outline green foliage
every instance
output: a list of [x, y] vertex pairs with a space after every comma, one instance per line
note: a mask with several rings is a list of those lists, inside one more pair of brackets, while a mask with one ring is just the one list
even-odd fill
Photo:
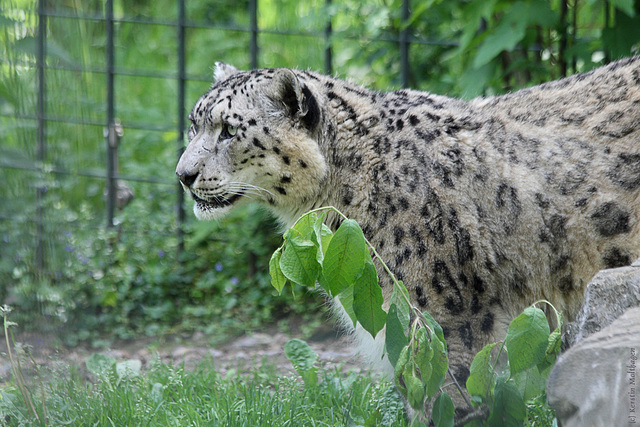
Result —
[[435, 425], [441, 427], [453, 427], [454, 423], [453, 417], [451, 415], [454, 411], [454, 407], [451, 399], [449, 395], [445, 393], [441, 393], [435, 401], [433, 407], [433, 413], [432, 417]]
[[493, 427], [499, 427], [522, 426], [526, 415], [525, 406], [522, 395], [518, 391], [515, 385], [501, 377], [499, 377], [496, 382], [494, 390], [494, 402], [489, 419], [487, 421], [487, 425]]
[[[47, 373], [51, 378], [46, 394], [35, 396], [33, 402], [36, 407], [46, 406], [48, 425], [116, 425], [121, 426], [136, 425], [170, 426], [192, 425], [249, 426], [307, 426], [312, 425], [335, 426], [355, 425], [403, 427], [407, 425], [402, 404], [391, 384], [376, 381], [368, 376], [318, 368], [318, 383], [313, 387], [301, 388], [299, 378], [277, 375], [274, 368], [268, 364], [248, 370], [230, 368], [225, 374], [217, 370], [213, 360], [206, 359], [192, 371], [155, 360], [140, 370], [138, 361], [126, 360], [117, 362], [101, 355], [91, 355], [86, 364], [90, 373], [89, 378], [77, 370], [67, 368]], [[19, 400], [19, 392], [13, 384], [6, 384], [0, 391], [0, 417], [3, 426], [46, 425], [32, 416], [25, 403]]]
[[477, 69], [487, 64], [493, 60], [504, 51], [511, 51], [515, 49], [518, 44], [522, 42], [526, 35], [527, 29], [533, 26], [555, 26], [558, 18], [557, 14], [551, 9], [549, 4], [543, 0], [535, 0], [526, 2], [522, 1], [516, 2], [508, 6], [501, 17], [500, 22], [493, 28], [487, 32], [484, 39], [478, 49], [473, 61], [472, 67]]
[[[559, 352], [559, 340], [562, 323], [562, 317], [551, 304], [545, 301], [538, 301], [526, 309], [510, 323], [504, 343], [493, 343], [486, 346], [476, 355], [471, 365], [470, 374], [466, 384], [467, 390], [472, 396], [472, 401], [477, 405], [487, 405], [491, 410], [487, 425], [492, 426], [522, 426], [525, 420], [535, 420], [547, 419], [539, 425], [548, 425], [547, 421], [554, 416], [549, 415], [550, 409], [544, 404], [546, 383], [550, 370]], [[535, 306], [541, 303], [547, 304], [556, 314], [556, 328], [551, 334], [547, 319], [543, 311]]]
[[[323, 290], [338, 299], [349, 316], [374, 337], [385, 327], [395, 332], [386, 334], [386, 350], [395, 367], [395, 382], [398, 389], [408, 400], [413, 408], [420, 409], [438, 393], [444, 381], [448, 368], [448, 358], [442, 329], [428, 313], [423, 314], [416, 308], [411, 306], [406, 289], [393, 275], [364, 236], [362, 230], [356, 222], [347, 218], [333, 207], [316, 209], [304, 215], [284, 235], [284, 244], [275, 251], [270, 262], [271, 272], [275, 277], [272, 281], [279, 293], [282, 289], [280, 277], [284, 276], [291, 282], [314, 288], [317, 277]], [[312, 351], [296, 340], [291, 342], [288, 355], [305, 382], [313, 384], [306, 376], [312, 368], [301, 368], [314, 360]], [[394, 292], [388, 315], [382, 307], [384, 301], [370, 250], [394, 281]], [[323, 225], [324, 211], [341, 216], [343, 220], [334, 234]], [[443, 426], [453, 420], [453, 406], [442, 401], [439, 416]], [[416, 319], [407, 332], [412, 311]], [[329, 243], [323, 246], [323, 238]]]
[[292, 339], [286, 343], [284, 348], [286, 357], [291, 361], [295, 369], [301, 377], [302, 377], [306, 387], [313, 387], [317, 386], [318, 382], [317, 368], [315, 365], [318, 356], [312, 348], [304, 341], [297, 339]]
[[372, 262], [366, 262], [362, 274], [357, 277], [354, 282], [353, 295], [353, 308], [355, 317], [365, 330], [375, 337], [379, 331], [383, 328], [386, 322], [386, 312], [382, 309], [383, 299], [378, 282], [377, 272]]
[[492, 360], [491, 355], [492, 350], [498, 343], [492, 343], [487, 345], [479, 352], [475, 356], [470, 367], [470, 375], [466, 383], [467, 390], [471, 395], [484, 396], [488, 391], [494, 378], [493, 366], [491, 364]]
[[[290, 280], [280, 267], [284, 253], [278, 252], [267, 267], [265, 260], [277, 245], [270, 237], [275, 225], [254, 209], [239, 210], [221, 224], [192, 223], [191, 215], [184, 228], [186, 247], [180, 258], [174, 207], [177, 189], [173, 172], [178, 142], [178, 119], [187, 113], [176, 108], [177, 31], [170, 25], [140, 24], [135, 20], [177, 20], [177, 3], [171, 0], [116, 1], [116, 69], [125, 72], [116, 75], [116, 116], [121, 119], [125, 132], [119, 148], [119, 175], [134, 189], [137, 199], [118, 214], [116, 230], [104, 231], [104, 193], [106, 97], [103, 71], [106, 67], [105, 23], [89, 19], [67, 19], [64, 15], [94, 16], [103, 13], [104, 3], [97, 0], [60, 2], [49, 5], [56, 16], [48, 16], [45, 111], [47, 115], [45, 157], [39, 160], [37, 120], [37, 21], [35, 0], [9, 0], [0, 7], [0, 172], [0, 223], [0, 300], [15, 306], [14, 319], [24, 326], [46, 328], [73, 344], [84, 339], [100, 345], [100, 335], [106, 333], [123, 339], [180, 329], [230, 333], [256, 327], [275, 317], [310, 313], [314, 306], [305, 294], [300, 302], [276, 297]], [[639, 2], [632, 0], [568, 2], [567, 14], [562, 13], [563, 0], [411, 1], [410, 17], [403, 21], [400, 0], [342, 0], [329, 3], [289, 0], [259, 0], [259, 65], [324, 70], [324, 48], [331, 45], [334, 69], [339, 75], [385, 91], [401, 86], [399, 34], [407, 29], [410, 45], [410, 86], [464, 98], [501, 93], [573, 73], [585, 71], [636, 51], [640, 37]], [[187, 28], [187, 105], [191, 105], [210, 86], [210, 66], [218, 59], [246, 69], [249, 65], [248, 0], [186, 1], [187, 19], [196, 25]], [[393, 363], [411, 342], [408, 297], [401, 283], [396, 284], [386, 320], [372, 281], [363, 277], [372, 271], [367, 249], [362, 270], [343, 271], [342, 263], [335, 263], [327, 291], [338, 296], [349, 316], [374, 335], [383, 324], [387, 326], [387, 354]], [[301, 247], [288, 254], [303, 257], [289, 265], [293, 269], [310, 260], [308, 268], [287, 273], [307, 284], [326, 280], [320, 270], [326, 256], [361, 258], [362, 254], [329, 250], [332, 235], [321, 221], [289, 245]], [[517, 367], [513, 380], [526, 401], [539, 387], [558, 351], [560, 331], [550, 333], [544, 358], [534, 367], [526, 367], [541, 357], [542, 339], [538, 339], [533, 356]], [[495, 395], [494, 371], [478, 380], [477, 398]], [[37, 241], [43, 241], [45, 266], [38, 265]], [[425, 315], [420, 321], [440, 338], [438, 331]], [[329, 18], [334, 29], [329, 41], [323, 34]]]
[[117, 362], [115, 358], [109, 355], [101, 353], [94, 353], [86, 360], [85, 364], [87, 369], [90, 373], [104, 381], [113, 381], [117, 387], [122, 381], [129, 381], [140, 376], [142, 364], [140, 360], [132, 359]]
[[110, 371], [115, 368], [116, 364], [116, 359], [112, 356], [106, 354], [100, 353], [94, 353], [87, 359], [85, 363], [86, 367], [89, 372], [97, 377], [101, 377], [109, 374]]
[[[373, 247], [364, 237], [358, 224], [331, 206], [314, 210], [302, 216], [291, 229], [284, 233], [284, 244], [274, 252], [270, 265], [273, 285], [280, 293], [286, 281], [280, 279], [283, 275], [292, 282], [311, 287], [317, 284], [305, 281], [320, 277], [319, 283], [326, 293], [337, 298], [354, 322], [359, 324], [374, 337], [385, 327], [385, 352], [394, 367], [394, 381], [398, 390], [415, 410], [421, 411], [425, 405], [433, 404], [432, 418], [436, 426], [453, 426], [454, 407], [449, 395], [441, 389], [449, 368], [447, 348], [442, 328], [429, 313], [423, 313], [411, 305], [406, 288], [393, 275]], [[474, 358], [466, 384], [466, 388], [476, 408], [485, 407], [490, 411], [479, 411], [476, 420], [483, 420], [487, 426], [522, 426], [526, 419], [547, 417], [549, 411], [540, 399], [544, 396], [547, 377], [559, 351], [562, 316], [547, 301], [539, 301], [526, 309], [510, 323], [504, 343], [487, 344]], [[316, 355], [302, 340], [291, 340], [286, 347], [287, 355], [307, 386], [315, 386], [317, 378], [314, 366]], [[382, 308], [383, 300], [371, 253], [390, 277], [394, 285], [387, 312]], [[326, 212], [342, 217], [342, 223], [333, 235], [323, 224]], [[556, 329], [551, 333], [545, 313], [535, 305], [547, 303], [556, 314]], [[309, 270], [308, 264], [312, 264], [313, 276], [296, 272]], [[288, 252], [290, 261], [284, 262], [279, 254]], [[323, 250], [322, 235], [330, 242]]]
[[[172, 212], [157, 212], [148, 197], [146, 201], [136, 200], [118, 217], [120, 224], [116, 230], [106, 231], [100, 227], [86, 230], [74, 229], [71, 224], [63, 230], [64, 244], [61, 249], [67, 258], [59, 270], [50, 275], [38, 276], [24, 264], [14, 265], [4, 278], [14, 286], [8, 287], [6, 297], [15, 304], [14, 318], [19, 324], [54, 331], [65, 328], [64, 340], [68, 344], [75, 344], [81, 340], [88, 340], [96, 345], [102, 343], [102, 336], [130, 339], [140, 335], [153, 336], [167, 332], [200, 330], [218, 339], [248, 330], [262, 327], [265, 323], [280, 320], [292, 314], [300, 315], [313, 322], [318, 305], [310, 295], [301, 295], [295, 302], [291, 294], [279, 298], [271, 286], [267, 267], [268, 255], [275, 247], [278, 238], [271, 232], [276, 226], [263, 212], [254, 207], [238, 210], [222, 223], [190, 223], [185, 229], [186, 246], [179, 257], [175, 229], [166, 229], [164, 224], [171, 222]], [[33, 314], [39, 312], [46, 316], [46, 324]], [[155, 220], [139, 223], [141, 217]]]
[[331, 296], [336, 296], [343, 292], [346, 288], [355, 284], [357, 279], [363, 274], [366, 247], [364, 237], [362, 231], [355, 221], [345, 219], [329, 242], [322, 266], [322, 283]]
[[[175, 205], [177, 188], [174, 175], [179, 119], [187, 114], [177, 109], [177, 33], [171, 25], [141, 24], [135, 20], [171, 21], [178, 18], [177, 3], [171, 0], [115, 2], [116, 28], [116, 114], [125, 129], [119, 148], [119, 176], [135, 191], [136, 199], [116, 215], [117, 229], [104, 231], [104, 181], [106, 152], [103, 131], [107, 113], [105, 90], [106, 44], [105, 23], [91, 19], [68, 19], [63, 15], [96, 16], [103, 13], [104, 3], [98, 0], [51, 3], [52, 16], [47, 18], [47, 41], [45, 114], [49, 117], [44, 132], [47, 144], [40, 160], [38, 146], [38, 78], [35, 55], [37, 51], [37, 1], [11, 0], [0, 6], [0, 166], [0, 223], [0, 301], [15, 306], [14, 319], [24, 326], [48, 329], [72, 345], [84, 339], [103, 346], [102, 333], [123, 339], [184, 329], [229, 334], [255, 327], [292, 313], [308, 316], [315, 308], [307, 294], [295, 305], [276, 297], [288, 282], [330, 283], [327, 292], [340, 298], [348, 315], [373, 334], [383, 325], [394, 332], [385, 345], [393, 362], [411, 338], [396, 332], [410, 329], [406, 294], [397, 285], [386, 320], [374, 286], [363, 277], [370, 255], [347, 250], [362, 240], [346, 228], [342, 251], [329, 249], [333, 236], [320, 221], [288, 244], [301, 250], [279, 251], [267, 267], [265, 260], [277, 244], [270, 238], [275, 225], [254, 209], [241, 210], [219, 224], [194, 224], [191, 214], [183, 227], [186, 246], [180, 257]], [[636, 51], [640, 37], [639, 6], [636, 0], [569, 2], [566, 15], [561, 9], [564, 2], [546, 0], [410, 1], [410, 17], [403, 21], [400, 0], [302, 2], [291, 0], [259, 0], [259, 65], [324, 70], [324, 48], [332, 47], [333, 69], [339, 75], [385, 91], [401, 86], [399, 35], [406, 29], [410, 43], [410, 86], [463, 98], [497, 94], [595, 67]], [[186, 29], [187, 107], [210, 87], [210, 66], [218, 59], [246, 69], [249, 65], [248, 1], [186, 1], [188, 22], [197, 24]], [[553, 345], [559, 345], [559, 333], [552, 332], [545, 359], [538, 367], [541, 373], [552, 363]], [[365, 258], [361, 270], [343, 270], [350, 257]], [[329, 41], [323, 32], [330, 18], [333, 30]], [[361, 304], [361, 295], [370, 294], [374, 304]], [[326, 260], [328, 280], [319, 268]], [[294, 270], [305, 262], [312, 261], [304, 270]], [[537, 377], [526, 374], [531, 384]]]
[[[608, 2], [597, 0], [577, 3], [545, 0], [431, 1], [410, 1], [410, 17], [405, 21], [401, 20], [402, 0], [384, 2], [344, 0], [333, 3], [329, 10], [334, 26], [335, 68], [343, 75], [381, 89], [400, 86], [400, 52], [397, 46], [400, 32], [407, 27], [413, 43], [410, 52], [410, 83], [412, 87], [469, 98], [481, 95], [499, 94], [527, 85], [544, 82], [570, 73], [587, 71], [609, 60], [633, 54], [640, 40], [638, 32], [638, 2], [631, 0]], [[350, 43], [349, 37], [357, 38], [364, 35], [364, 41]], [[563, 4], [568, 6], [565, 14], [562, 10]]]

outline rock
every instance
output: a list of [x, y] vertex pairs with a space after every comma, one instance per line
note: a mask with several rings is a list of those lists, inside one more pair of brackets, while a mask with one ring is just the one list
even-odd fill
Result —
[[180, 360], [184, 358], [191, 350], [189, 347], [185, 346], [176, 346], [171, 353], [171, 358], [175, 360]]
[[271, 337], [267, 334], [263, 333], [255, 333], [237, 340], [233, 345], [235, 347], [242, 348], [265, 347], [269, 345], [272, 341]]
[[[562, 426], [566, 427], [591, 426], [595, 427], [626, 426], [640, 422], [640, 407], [638, 403], [637, 359], [640, 354], [640, 308], [631, 308], [604, 329], [584, 339], [560, 356], [550, 375], [547, 386], [548, 404], [556, 410], [556, 415]], [[619, 300], [627, 301], [623, 296], [619, 296]]]
[[218, 350], [214, 349], [209, 349], [208, 351], [208, 355], [214, 358], [214, 359], [222, 357], [224, 354], [224, 353]]
[[563, 349], [569, 348], [581, 340], [609, 325], [629, 308], [640, 306], [640, 258], [630, 266], [600, 271], [587, 286], [581, 311], [577, 315], [575, 321], [566, 325], [563, 335]]

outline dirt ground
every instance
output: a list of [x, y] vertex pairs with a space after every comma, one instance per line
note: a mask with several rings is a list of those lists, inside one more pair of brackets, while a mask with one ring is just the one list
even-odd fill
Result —
[[[213, 359], [216, 369], [224, 374], [230, 368], [240, 371], [248, 371], [264, 362], [275, 367], [278, 373], [283, 374], [293, 373], [293, 367], [284, 354], [284, 344], [292, 338], [274, 329], [243, 335], [219, 345], [212, 346], [208, 337], [201, 333], [172, 335], [160, 338], [144, 338], [139, 340], [115, 342], [106, 350], [100, 351], [114, 357], [119, 361], [133, 359], [141, 360], [143, 369], [158, 356], [163, 362], [178, 365], [184, 363], [185, 369], [191, 369], [208, 356]], [[57, 341], [46, 335], [34, 333], [16, 334], [14, 338], [19, 345], [28, 345], [36, 363], [46, 372], [60, 372], [59, 368], [72, 367], [85, 372], [85, 360], [97, 350], [82, 346], [71, 348], [54, 347], [51, 343]], [[337, 365], [344, 371], [362, 371], [363, 366], [359, 357], [354, 351], [349, 339], [329, 325], [322, 325], [311, 337], [305, 340], [317, 353], [320, 364], [331, 369]], [[10, 379], [11, 367], [3, 335], [0, 344], [0, 385]], [[32, 371], [32, 363], [28, 359], [23, 361], [24, 371]]]

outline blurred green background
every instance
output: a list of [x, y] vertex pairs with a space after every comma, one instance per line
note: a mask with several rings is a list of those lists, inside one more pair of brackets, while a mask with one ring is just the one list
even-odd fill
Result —
[[[107, 157], [104, 129], [108, 121], [106, 1], [89, 0], [4, 0], [0, 8], [0, 304], [13, 306], [12, 318], [23, 328], [48, 331], [68, 345], [84, 341], [100, 346], [110, 339], [155, 336], [169, 332], [200, 331], [220, 337], [279, 321], [283, 327], [302, 316], [310, 326], [324, 317], [321, 296], [300, 292], [280, 298], [270, 286], [267, 267], [271, 252], [280, 242], [276, 224], [256, 206], [239, 210], [220, 223], [198, 223], [192, 218], [190, 201], [180, 202], [174, 171], [181, 141], [180, 124], [197, 98], [208, 89], [214, 61], [224, 61], [246, 69], [254, 62], [261, 67], [292, 67], [330, 72], [376, 89], [391, 90], [404, 86], [464, 98], [498, 94], [590, 69], [634, 52], [640, 37], [640, 4], [634, 0], [410, 0], [234, 0], [114, 0], [114, 115], [123, 125], [117, 164], [119, 181], [136, 195], [128, 204], [115, 212], [114, 227], [108, 229], [105, 197]], [[179, 29], [184, 28], [185, 109], [181, 111]], [[46, 23], [44, 66], [38, 67], [40, 9]], [[251, 34], [257, 35], [257, 53], [251, 58]], [[178, 220], [179, 204], [187, 211], [184, 223]], [[182, 28], [178, 25], [181, 4], [185, 12]]]

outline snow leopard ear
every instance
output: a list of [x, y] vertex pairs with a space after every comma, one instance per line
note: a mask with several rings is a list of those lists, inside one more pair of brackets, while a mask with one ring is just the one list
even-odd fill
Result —
[[273, 84], [269, 86], [267, 96], [278, 105], [283, 106], [291, 118], [295, 120], [299, 120], [309, 129], [315, 128], [319, 118], [319, 111], [316, 99], [311, 92], [306, 86], [302, 85], [293, 71], [289, 69], [284, 68], [276, 70], [273, 76]]
[[235, 74], [240, 72], [240, 70], [233, 66], [225, 63], [220, 62], [216, 62], [214, 70], [214, 83], [225, 80]]

